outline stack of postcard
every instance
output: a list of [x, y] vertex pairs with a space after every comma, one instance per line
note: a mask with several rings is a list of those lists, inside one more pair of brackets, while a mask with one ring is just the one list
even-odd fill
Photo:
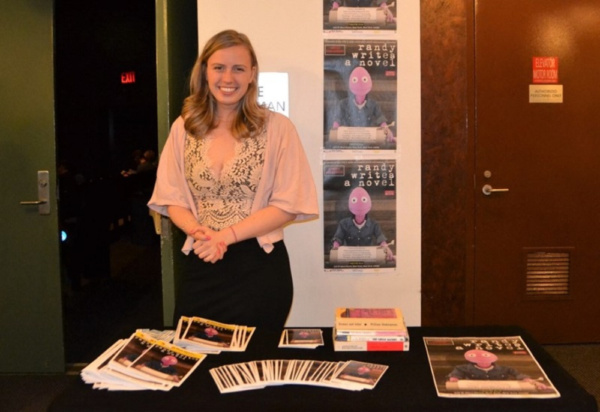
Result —
[[173, 342], [174, 344], [192, 352], [213, 354], [217, 354], [223, 351], [245, 351], [250, 340], [256, 328], [243, 325], [226, 324], [198, 317], [186, 317], [182, 316], [178, 322]]
[[227, 393], [264, 388], [270, 386], [276, 386], [290, 384], [314, 385], [356, 391], [374, 388], [388, 367], [387, 365], [368, 363], [356, 361], [336, 362], [308, 360], [286, 360], [266, 360], [226, 365], [210, 369], [210, 373], [221, 393]]
[[156, 390], [167, 391], [174, 387], [180, 386], [204, 359], [207, 355], [190, 352], [167, 342], [155, 339], [141, 331], [137, 331], [128, 339], [123, 339], [116, 342], [95, 360], [82, 370], [81, 377], [87, 384], [92, 384], [95, 389], [118, 390]]
[[333, 334], [334, 351], [409, 351], [409, 334], [401, 310], [397, 308], [336, 308], [335, 319]]
[[313, 349], [319, 346], [323, 346], [324, 344], [323, 337], [321, 329], [284, 329], [282, 333], [278, 347], [283, 348], [302, 348]]

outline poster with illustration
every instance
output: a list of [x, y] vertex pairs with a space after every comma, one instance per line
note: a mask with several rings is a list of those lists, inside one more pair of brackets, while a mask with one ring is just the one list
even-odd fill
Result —
[[323, 28], [324, 32], [361, 32], [376, 31], [395, 32], [397, 27], [396, 22], [396, 2], [393, 0], [323, 0]]
[[423, 337], [433, 378], [437, 393], [439, 397], [474, 398], [556, 398], [560, 395], [520, 336], [495, 336], [493, 337]]
[[323, 166], [324, 202], [323, 212], [324, 218], [324, 267], [326, 271], [371, 272], [393, 270], [396, 266], [396, 161], [392, 159], [341, 159], [339, 160], [324, 160]]
[[397, 41], [389, 39], [324, 39], [324, 148], [331, 150], [350, 150], [354, 151], [383, 150], [396, 150], [398, 130], [397, 116]]

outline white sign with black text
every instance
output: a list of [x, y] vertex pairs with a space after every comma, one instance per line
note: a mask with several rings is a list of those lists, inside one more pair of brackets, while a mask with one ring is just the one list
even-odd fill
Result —
[[258, 97], [258, 101], [271, 110], [282, 114], [289, 117], [289, 86], [288, 73], [268, 72], [261, 72], [259, 75], [258, 86], [259, 84]]

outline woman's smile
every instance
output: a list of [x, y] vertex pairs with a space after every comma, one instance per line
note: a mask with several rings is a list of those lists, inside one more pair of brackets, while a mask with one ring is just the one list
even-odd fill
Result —
[[256, 67], [252, 66], [250, 53], [244, 46], [234, 46], [216, 51], [207, 61], [207, 79], [210, 90], [218, 105], [221, 109], [230, 108], [239, 103], [246, 93], [256, 74]]

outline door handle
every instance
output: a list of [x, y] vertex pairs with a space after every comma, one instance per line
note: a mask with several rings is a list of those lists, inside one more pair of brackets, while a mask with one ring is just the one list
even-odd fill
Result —
[[510, 190], [507, 188], [500, 188], [496, 189], [491, 186], [492, 185], [487, 184], [482, 187], [482, 191], [484, 195], [488, 196], [495, 192], [507, 192]]
[[38, 206], [38, 213], [41, 215], [50, 215], [49, 190], [49, 171], [37, 171], [37, 178], [38, 200], [30, 201], [21, 201], [19, 205], [28, 206]]
[[36, 201], [22, 201], [21, 200], [20, 205], [25, 205], [23, 206], [30, 205], [40, 205], [45, 204], [48, 202], [44, 200], [38, 200]]

